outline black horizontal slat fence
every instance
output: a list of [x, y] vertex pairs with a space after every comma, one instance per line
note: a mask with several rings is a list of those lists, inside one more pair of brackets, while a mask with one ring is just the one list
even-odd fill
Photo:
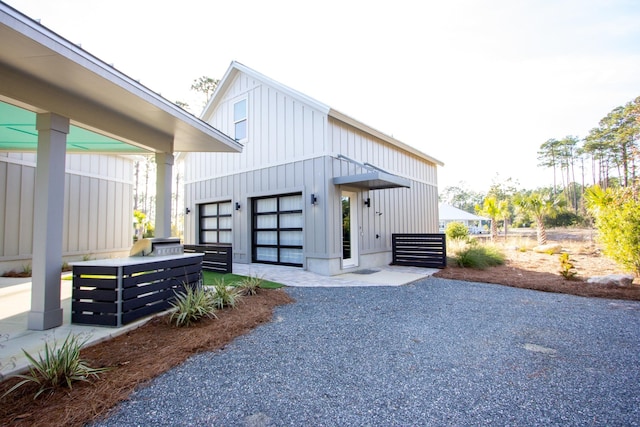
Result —
[[206, 271], [210, 271], [224, 274], [233, 272], [232, 263], [232, 245], [217, 245], [207, 244], [205, 245], [184, 245], [184, 253], [203, 253], [204, 255], [202, 269]]
[[[183, 290], [185, 285], [194, 285], [200, 282], [203, 256], [196, 254], [191, 256], [178, 256], [159, 260], [149, 257], [130, 265], [122, 265], [114, 267], [106, 267], [98, 265], [81, 265], [73, 266], [73, 281], [71, 315], [72, 323], [119, 327], [149, 315], [169, 309], [176, 292]], [[94, 260], [88, 264], [97, 264]]]
[[442, 268], [446, 267], [446, 239], [444, 234], [392, 234], [392, 264], [402, 266], [410, 266], [430, 268]]

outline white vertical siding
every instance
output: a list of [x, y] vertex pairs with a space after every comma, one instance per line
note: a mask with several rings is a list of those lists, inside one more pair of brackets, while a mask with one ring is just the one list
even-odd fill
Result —
[[[63, 229], [63, 254], [67, 255], [122, 251], [130, 248], [132, 235], [132, 163], [129, 158], [117, 156], [91, 155], [68, 155], [66, 161], [65, 190], [65, 211]], [[36, 162], [36, 156], [32, 153], [0, 153], [0, 261], [9, 261], [13, 259], [26, 259], [31, 256], [34, 242], [33, 226]]]
[[233, 112], [234, 103], [242, 99], [247, 98], [248, 124], [248, 139], [243, 141], [244, 147], [242, 153], [201, 153], [185, 155], [185, 182], [211, 179], [217, 177], [320, 156], [324, 151], [327, 116], [302, 102], [244, 75], [240, 74], [234, 81], [208, 121], [213, 127], [233, 137], [234, 133]]
[[[327, 115], [302, 97], [296, 97], [279, 87], [240, 72], [219, 100], [207, 120], [212, 126], [233, 137], [233, 104], [247, 98], [248, 136], [242, 153], [191, 153], [185, 155], [185, 203], [192, 213], [185, 218], [185, 243], [197, 243], [197, 204], [222, 200], [239, 201], [244, 206], [240, 212], [234, 212], [233, 233], [234, 256], [245, 256], [240, 261], [250, 261], [251, 216], [249, 198], [302, 191], [304, 200], [304, 256], [320, 259], [341, 258], [341, 187], [333, 185], [332, 178], [366, 172], [354, 164], [333, 157], [339, 153], [363, 163], [367, 162], [411, 181], [411, 189], [357, 190], [358, 222], [362, 227], [359, 244], [361, 254], [391, 251], [391, 233], [429, 233], [438, 231], [437, 202], [437, 165], [423, 158]], [[313, 193], [318, 196], [318, 204], [311, 207], [308, 196]], [[364, 207], [365, 197], [371, 198], [371, 208]]]
[[411, 179], [437, 186], [437, 166], [415, 155], [402, 150], [391, 144], [334, 119], [328, 121], [329, 131], [328, 152], [342, 154], [360, 162], [368, 162], [389, 172]]

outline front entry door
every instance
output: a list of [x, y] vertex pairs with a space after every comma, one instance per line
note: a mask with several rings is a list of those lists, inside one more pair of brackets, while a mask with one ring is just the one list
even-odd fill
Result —
[[353, 192], [343, 191], [341, 195], [342, 221], [342, 244], [343, 260], [342, 262], [343, 268], [350, 267], [356, 267], [358, 264], [358, 228], [357, 194]]

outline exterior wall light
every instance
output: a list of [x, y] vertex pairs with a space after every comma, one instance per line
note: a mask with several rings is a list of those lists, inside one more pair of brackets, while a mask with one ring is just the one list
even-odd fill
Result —
[[365, 200], [364, 198], [364, 205], [370, 208], [371, 206], [371, 200], [368, 196]]
[[317, 203], [317, 198], [315, 194], [311, 194], [310, 199], [311, 205], [316, 205]]
[[235, 205], [235, 210], [238, 211], [241, 209], [241, 204], [238, 202], [236, 202]]

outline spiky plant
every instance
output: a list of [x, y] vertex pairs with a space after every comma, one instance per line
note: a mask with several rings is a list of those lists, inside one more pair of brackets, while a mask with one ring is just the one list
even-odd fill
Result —
[[235, 307], [239, 300], [241, 296], [239, 291], [234, 287], [226, 285], [224, 279], [220, 279], [215, 281], [211, 288], [211, 292], [214, 296], [215, 301], [215, 305], [217, 309], [221, 309], [225, 307]]
[[175, 309], [169, 318], [170, 322], [179, 327], [189, 326], [204, 317], [215, 318], [216, 302], [213, 293], [208, 291], [205, 286], [199, 284], [194, 286], [185, 284], [184, 291], [175, 292], [175, 299], [171, 304]]
[[256, 295], [258, 290], [262, 284], [264, 280], [262, 277], [254, 276], [250, 276], [243, 279], [238, 286], [239, 289], [242, 295]]
[[78, 381], [90, 381], [91, 377], [98, 378], [100, 374], [110, 369], [109, 367], [93, 368], [87, 365], [87, 362], [80, 357], [80, 351], [89, 338], [81, 339], [76, 335], [70, 333], [59, 347], [56, 341], [52, 346], [45, 342], [44, 354], [38, 354], [37, 359], [23, 349], [23, 352], [31, 364], [28, 374], [18, 374], [14, 376], [23, 379], [6, 392], [3, 397], [26, 384], [34, 383], [39, 385], [39, 389], [35, 394], [34, 399], [46, 391], [53, 391], [60, 387], [72, 388], [72, 383]]

